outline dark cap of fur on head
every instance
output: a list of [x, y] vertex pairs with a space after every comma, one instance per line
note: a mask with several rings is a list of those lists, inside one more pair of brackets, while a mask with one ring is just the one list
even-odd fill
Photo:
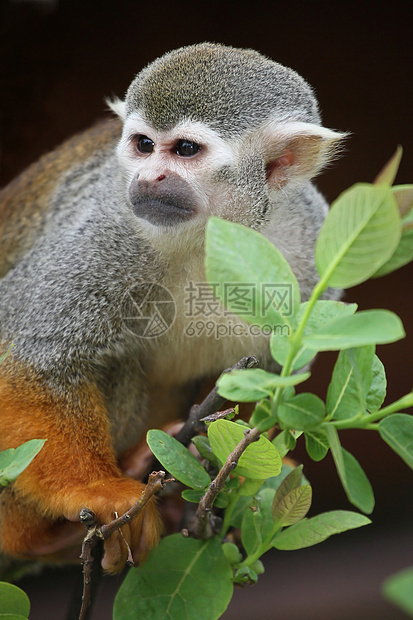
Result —
[[311, 88], [296, 72], [270, 60], [254, 50], [239, 49], [218, 44], [204, 43], [181, 48], [168, 53], [152, 62], [138, 74], [128, 89], [126, 97], [126, 115], [136, 110], [157, 129], [165, 130], [184, 120], [199, 121], [206, 123], [224, 137], [236, 136], [259, 126], [273, 115], [282, 121], [283, 117], [293, 120], [320, 124], [317, 102]]

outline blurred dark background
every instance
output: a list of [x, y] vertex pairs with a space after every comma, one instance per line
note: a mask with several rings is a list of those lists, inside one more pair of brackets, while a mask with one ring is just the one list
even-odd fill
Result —
[[[330, 202], [356, 181], [371, 181], [400, 143], [405, 148], [397, 183], [413, 183], [413, 89], [412, 2], [280, 2], [275, 0], [251, 3], [227, 1], [202, 3], [126, 0], [4, 1], [0, 3], [0, 187], [47, 150], [106, 114], [104, 96], [123, 95], [132, 78], [145, 64], [172, 48], [207, 40], [256, 49], [299, 72], [316, 90], [326, 126], [352, 132], [344, 156], [318, 179], [318, 185]], [[413, 563], [413, 534], [410, 529], [413, 516], [413, 473], [373, 432], [343, 433], [343, 444], [357, 457], [371, 481], [377, 497], [372, 526], [331, 539], [318, 547], [292, 553], [275, 552], [266, 560], [266, 572], [256, 587], [237, 591], [224, 619], [275, 618], [279, 620], [343, 619], [399, 619], [408, 617], [382, 599], [379, 590], [383, 578]], [[388, 403], [412, 389], [413, 318], [411, 313], [413, 264], [387, 277], [358, 286], [345, 294], [348, 301], [356, 301], [361, 309], [386, 308], [398, 313], [404, 323], [407, 339], [377, 349], [389, 376]], [[32, 599], [32, 620], [48, 617], [65, 619], [78, 569], [48, 571], [38, 579], [25, 579], [22, 584]], [[296, 456], [303, 461], [314, 491], [313, 513], [340, 508], [351, 509], [340, 486], [330, 456], [320, 463], [312, 463], [301, 448]], [[335, 356], [323, 355], [314, 366], [310, 389], [324, 397]], [[105, 577], [93, 618], [111, 619], [111, 594], [117, 582]]]

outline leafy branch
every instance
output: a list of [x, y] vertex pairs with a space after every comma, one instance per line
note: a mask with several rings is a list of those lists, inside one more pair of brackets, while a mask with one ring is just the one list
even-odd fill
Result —
[[[130, 571], [115, 600], [114, 620], [124, 620], [131, 615], [154, 619], [199, 617], [214, 620], [221, 616], [231, 599], [234, 584], [255, 583], [264, 569], [261, 558], [269, 549], [294, 550], [317, 544], [335, 534], [369, 524], [371, 519], [356, 512], [336, 510], [308, 518], [313, 492], [300, 467], [290, 467], [281, 461], [303, 438], [309, 458], [319, 462], [330, 452], [349, 502], [366, 514], [372, 514], [375, 499], [372, 486], [357, 459], [341, 445], [340, 432], [345, 429], [375, 431], [413, 469], [413, 417], [403, 412], [413, 405], [413, 392], [383, 406], [386, 395], [386, 375], [375, 345], [395, 342], [405, 336], [399, 317], [385, 309], [357, 312], [357, 305], [321, 299], [329, 287], [346, 288], [389, 273], [413, 259], [413, 185], [393, 186], [401, 156], [400, 148], [372, 184], [357, 184], [342, 194], [332, 206], [319, 235], [314, 256], [319, 279], [308, 300], [302, 302], [298, 282], [285, 258], [264, 236], [240, 225], [214, 218], [208, 222], [206, 244], [206, 271], [209, 281], [217, 284], [254, 282], [257, 304], [242, 316], [248, 324], [273, 327], [269, 345], [272, 358], [281, 369], [279, 375], [256, 367], [256, 358], [246, 358], [219, 378], [216, 387], [200, 406], [194, 406], [177, 440], [160, 430], [149, 430], [146, 440], [163, 467], [187, 488], [181, 494], [186, 501], [198, 504], [195, 520], [184, 534], [165, 537], [143, 565]], [[163, 472], [157, 473], [133, 509], [100, 529], [90, 512], [82, 513], [88, 529], [83, 548], [84, 582], [83, 617], [90, 598], [91, 542], [108, 536], [139, 513], [145, 502], [163, 485]], [[325, 399], [307, 392], [296, 393], [296, 387], [310, 378], [308, 367], [318, 352], [337, 350], [338, 354]], [[43, 441], [0, 454], [0, 488], [16, 478], [41, 447]], [[390, 580], [385, 587], [386, 595], [407, 610], [413, 609], [411, 591], [412, 571]], [[228, 401], [256, 403], [250, 421], [232, 420], [233, 410], [211, 416]], [[268, 289], [279, 283], [288, 291], [289, 299], [268, 296]], [[184, 447], [191, 439], [199, 453], [197, 457]], [[236, 301], [220, 298], [236, 314]]]
[[[188, 445], [193, 436], [205, 429], [201, 422], [206, 417], [215, 413], [224, 405], [227, 399], [219, 395], [217, 385], [212, 390], [200, 405], [196, 404], [191, 407], [188, 418], [183, 426], [176, 436], [177, 440], [184, 445]], [[250, 356], [241, 359], [235, 366], [224, 371], [226, 373], [232, 370], [239, 370], [247, 368], [252, 368], [258, 366], [258, 361], [254, 356]]]
[[195, 525], [188, 532], [196, 538], [209, 538], [214, 534], [209, 519], [213, 505], [219, 493], [223, 488], [232, 471], [237, 467], [239, 460], [248, 446], [259, 439], [260, 431], [256, 428], [251, 430], [247, 428], [244, 432], [244, 437], [237, 445], [227, 458], [223, 466], [216, 477], [210, 484], [208, 490], [200, 501], [197, 509]]

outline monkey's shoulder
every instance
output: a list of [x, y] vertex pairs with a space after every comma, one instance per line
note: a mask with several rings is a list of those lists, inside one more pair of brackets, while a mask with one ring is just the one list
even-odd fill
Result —
[[96, 124], [89, 129], [74, 136], [30, 166], [15, 179], [0, 191], [0, 276], [4, 275], [32, 246], [41, 234], [56, 204], [53, 199], [61, 182], [73, 168], [90, 168], [99, 164], [109, 152], [113, 152], [121, 133], [121, 123], [116, 119], [109, 119]]

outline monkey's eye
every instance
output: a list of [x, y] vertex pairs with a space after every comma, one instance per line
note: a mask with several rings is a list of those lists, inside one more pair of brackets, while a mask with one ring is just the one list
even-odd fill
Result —
[[201, 149], [200, 145], [192, 141], [182, 139], [177, 142], [174, 151], [177, 155], [184, 157], [191, 157], [198, 153]]
[[151, 139], [144, 135], [139, 135], [134, 137], [134, 143], [137, 150], [141, 153], [147, 154], [152, 152], [154, 147], [154, 143]]

